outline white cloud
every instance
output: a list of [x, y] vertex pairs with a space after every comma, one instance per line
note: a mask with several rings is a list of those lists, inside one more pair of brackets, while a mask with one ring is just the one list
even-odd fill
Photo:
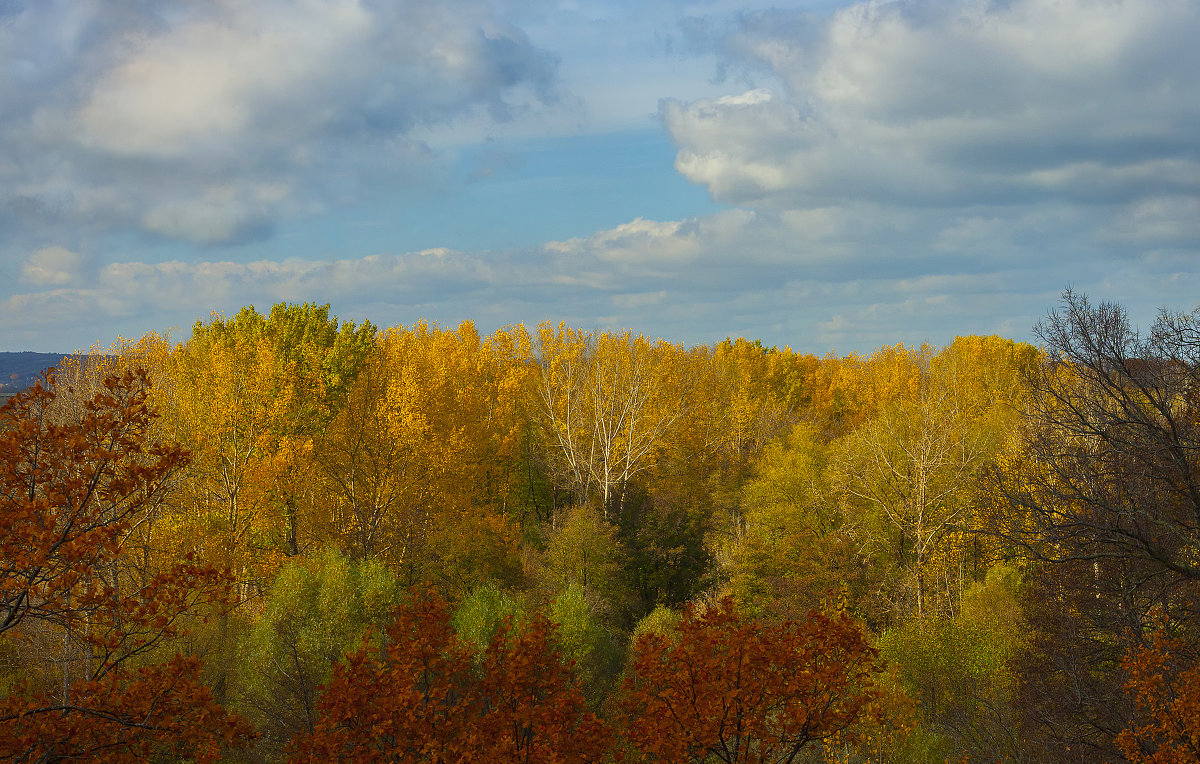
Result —
[[368, 194], [373, 184], [427, 174], [431, 156], [414, 131], [481, 114], [494, 122], [553, 98], [555, 61], [549, 53], [535, 47], [521, 30], [507, 23], [488, 0], [376, 3], [353, 0], [166, 1], [147, 5], [116, 0], [49, 0], [25, 5], [0, 24], [0, 66], [18, 76], [0, 78], [0, 208], [26, 198], [36, 204], [46, 226], [89, 227], [100, 232], [138, 230], [173, 239], [206, 244], [233, 243], [262, 236], [277, 220], [292, 218], [316, 206], [344, 204]]
[[[361, 199], [375, 190], [437, 178], [438, 156], [422, 140], [443, 147], [553, 97], [551, 58], [505, 20], [517, 7], [527, 25], [545, 9], [501, 0], [380, 4], [342, 0], [284, 0], [146, 3], [132, 0], [46, 0], [0, 22], [0, 103], [0, 228], [15, 232], [0, 274], [22, 290], [0, 304], [0, 329], [11, 344], [39, 330], [34, 346], [47, 349], [55, 337], [108, 336], [190, 324], [199, 315], [286, 300], [331, 301], [336, 312], [385, 324], [476, 318], [483, 330], [515, 321], [565, 320], [580, 326], [629, 327], [689, 342], [740, 334], [808, 350], [867, 350], [898, 341], [948, 343], [954, 334], [998, 332], [1023, 337], [1066, 285], [1125, 302], [1144, 324], [1158, 306], [1190, 309], [1200, 286], [1200, 48], [1200, 5], [1188, 0], [914, 0], [857, 3], [823, 16], [785, 10], [735, 13], [743, 4], [700, 2], [717, 19], [696, 23], [692, 40], [724, 55], [725, 78], [665, 93], [659, 115], [678, 147], [677, 170], [737, 209], [679, 220], [633, 219], [605, 230], [506, 253], [447, 250], [273, 261], [248, 246], [217, 257], [202, 245], [258, 241], [294, 220]], [[647, 80], [627, 85], [622, 77], [639, 66], [634, 48], [661, 33], [643, 28], [615, 44], [630, 60], [604, 62], [598, 54], [631, 14], [586, 1], [575, 15], [602, 17], [606, 26], [569, 39], [586, 43], [585, 58], [564, 65], [576, 75], [584, 70], [612, 96], [642, 103], [658, 82], [671, 82], [669, 55]], [[48, 242], [123, 260], [91, 269], [65, 255], [25, 256]], [[291, 236], [313, 232], [350, 253], [362, 247], [329, 216]], [[679, 17], [677, 5], [659, 3], [655, 24]], [[573, 101], [557, 119], [582, 118]], [[553, 23], [533, 38], [554, 42]], [[723, 35], [719, 19], [740, 19]]]
[[[747, 262], [773, 274], [805, 309], [804, 332], [824, 342], [862, 346], [937, 337], [956, 324], [960, 331], [1003, 331], [1027, 337], [1028, 328], [1067, 285], [1127, 302], [1132, 312], [1149, 320], [1156, 306], [1191, 309], [1200, 248], [1200, 53], [1193, 42], [1200, 31], [1200, 5], [1186, 0], [968, 0], [861, 2], [824, 17], [779, 10], [747, 13], [727, 34], [708, 37], [748, 88], [720, 98], [664, 101], [659, 112], [678, 149], [676, 168], [719, 200], [758, 212], [752, 231], [760, 242]], [[761, 294], [763, 304], [780, 304], [759, 285], [746, 283], [743, 294]]]
[[24, 261], [21, 272], [21, 280], [31, 285], [59, 287], [78, 284], [84, 277], [89, 264], [88, 259], [81, 254], [59, 246], [52, 246], [32, 252]]
[[680, 149], [677, 168], [692, 181], [707, 185], [718, 199], [739, 204], [799, 209], [864, 198], [897, 205], [964, 205], [1038, 198], [1129, 202], [1151, 185], [1175, 194], [1200, 194], [1200, 162], [1193, 151], [1200, 120], [1200, 55], [1193, 41], [1200, 30], [1200, 5], [1184, 0], [1015, 0], [1006, 3], [929, 1], [904, 3], [865, 2], [839, 11], [822, 26], [802, 16], [773, 13], [748, 16], [729, 48], [774, 75], [780, 83], [767, 98], [761, 88], [730, 98], [664, 103], [662, 117]]
[[707, 217], [676, 221], [656, 221], [639, 218], [611, 229], [597, 232], [589, 236], [545, 244], [545, 249], [558, 255], [562, 262], [582, 257], [598, 264], [675, 272], [679, 269], [693, 267], [701, 264], [723, 248], [735, 245], [755, 216], [753, 212], [742, 210], [731, 210]]

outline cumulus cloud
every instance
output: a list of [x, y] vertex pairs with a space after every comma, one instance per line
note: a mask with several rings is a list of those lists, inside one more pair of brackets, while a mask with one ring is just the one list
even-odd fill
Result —
[[26, 199], [49, 220], [104, 230], [139, 230], [172, 239], [209, 244], [238, 242], [266, 235], [274, 221], [366, 194], [373, 179], [420, 173], [431, 157], [413, 131], [481, 113], [496, 121], [553, 98], [555, 60], [484, 1], [367, 3], [360, 0], [218, 0], [202, 3], [174, 0], [152, 4], [90, 0], [48, 0], [14, 6], [0, 24], [0, 65], [15, 76], [0, 78], [0, 208]]
[[[755, 211], [758, 260], [775, 251], [777, 282], [808, 306], [804, 334], [839, 345], [944, 336], [946, 325], [1027, 336], [1029, 327], [1067, 284], [1123, 301], [1148, 321], [1157, 305], [1190, 310], [1200, 254], [1200, 82], [1199, 5], [1187, 0], [906, 0], [856, 3], [824, 16], [783, 9], [745, 14], [722, 33], [710, 23], [693, 40], [723, 55], [725, 68], [751, 87], [719, 98], [662, 101], [660, 115], [678, 149], [675, 166], [689, 181], [706, 186], [716, 199]], [[812, 305], [828, 305], [823, 317]]]
[[765, 68], [778, 84], [736, 96], [692, 102], [664, 101], [662, 116], [679, 149], [677, 169], [694, 182], [707, 185], [717, 199], [744, 205], [804, 208], [861, 200], [908, 206], [1006, 204], [1033, 200], [1131, 204], [1150, 192], [1182, 196], [1200, 194], [1200, 162], [1194, 150], [1200, 123], [1200, 54], [1193, 42], [1200, 25], [1200, 6], [1186, 0], [1016, 0], [1012, 2], [923, 0], [912, 2], [866, 2], [843, 9], [824, 20], [779, 11], [747, 16], [724, 42], [726, 52], [744, 64]]
[[22, 281], [35, 286], [54, 286], [58, 287], [78, 284], [84, 277], [89, 261], [81, 254], [59, 246], [53, 246], [34, 251], [24, 260], [21, 271]]

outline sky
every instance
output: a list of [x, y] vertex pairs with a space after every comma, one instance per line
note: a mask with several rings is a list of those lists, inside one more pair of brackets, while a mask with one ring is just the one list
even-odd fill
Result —
[[915, 0], [888, 2], [659, 0], [0, 0], [0, 351], [74, 352], [155, 331], [185, 340], [197, 319], [283, 301], [327, 303], [339, 318], [387, 326], [472, 320], [483, 334], [512, 323], [564, 322], [585, 329], [625, 329], [692, 345], [741, 336], [814, 354], [864, 352], [900, 342], [945, 345], [961, 334], [996, 334], [1026, 341], [1066, 288], [1120, 303], [1146, 328], [1158, 310], [1191, 311], [1200, 299], [1200, 2], [1190, 0]]

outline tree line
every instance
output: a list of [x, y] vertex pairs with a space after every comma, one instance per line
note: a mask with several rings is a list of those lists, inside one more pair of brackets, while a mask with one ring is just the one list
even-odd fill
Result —
[[1069, 293], [1037, 328], [1039, 347], [995, 337], [960, 337], [944, 348], [892, 346], [867, 356], [819, 357], [739, 339], [692, 348], [631, 333], [514, 326], [482, 338], [472, 325], [390, 327], [339, 321], [326, 306], [285, 304], [199, 321], [181, 343], [155, 333], [65, 364], [0, 409], [0, 510], [0, 760], [399, 761], [1195, 761], [1200, 752], [1195, 610], [1200, 572], [1200, 313], [1163, 313], [1143, 336], [1119, 306]]

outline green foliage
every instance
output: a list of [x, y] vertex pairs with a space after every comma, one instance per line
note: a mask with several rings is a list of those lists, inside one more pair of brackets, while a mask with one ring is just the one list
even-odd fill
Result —
[[510, 592], [502, 588], [494, 581], [489, 580], [475, 587], [458, 605], [453, 614], [451, 623], [459, 638], [472, 647], [477, 655], [481, 655], [506, 619], [510, 618], [519, 623], [526, 621], [524, 607]]
[[837, 524], [837, 515], [827, 496], [825, 472], [828, 461], [828, 447], [820, 440], [818, 431], [811, 424], [799, 423], [783, 439], [772, 442], [764, 449], [756, 464], [754, 477], [743, 489], [742, 506], [747, 525], [765, 525], [764, 532], [778, 532], [784, 526], [800, 525], [816, 533], [826, 533]]
[[334, 664], [346, 653], [359, 646], [369, 627], [385, 625], [401, 596], [396, 580], [382, 565], [371, 560], [353, 562], [335, 550], [328, 550], [310, 559], [296, 558], [281, 569], [270, 591], [264, 611], [246, 635], [239, 675], [238, 702], [263, 732], [263, 756], [277, 754], [283, 744], [300, 731], [311, 729], [322, 685], [329, 680]]
[[838, 533], [842, 523], [827, 480], [828, 447], [820, 441], [814, 427], [802, 422], [784, 438], [768, 445], [755, 466], [754, 475], [743, 489], [740, 501], [743, 525], [740, 543], [730, 551], [730, 586], [736, 601], [745, 612], [756, 615], [782, 611], [797, 617], [818, 606], [829, 591], [841, 591], [862, 569]]
[[541, 527], [550, 524], [558, 512], [559, 493], [555, 490], [552, 477], [541, 453], [536, 430], [532, 423], [526, 422], [520, 430], [520, 447], [512, 468], [516, 478], [511, 483], [510, 492], [505, 501], [505, 511], [522, 525], [526, 543], [541, 545]]
[[1014, 704], [1014, 676], [1011, 663], [1022, 646], [1022, 620], [1018, 595], [1019, 575], [1012, 567], [998, 566], [990, 570], [985, 581], [972, 585], [964, 595], [960, 611], [954, 618], [933, 617], [911, 622], [888, 632], [880, 641], [881, 654], [897, 669], [913, 697], [917, 699], [930, 741], [941, 736], [963, 746], [962, 755], [998, 757], [1016, 757], [1019, 744]]
[[644, 634], [654, 634], [668, 638], [672, 636], [682, 619], [682, 615], [679, 611], [660, 605], [644, 617], [636, 624], [631, 637], [631, 642], [636, 642], [638, 638]]
[[564, 657], [573, 661], [582, 681], [585, 693], [595, 708], [609, 692], [619, 673], [624, 657], [621, 643], [599, 620], [588, 602], [584, 588], [578, 583], [571, 583], [550, 605], [550, 619], [557, 625], [558, 642]]
[[680, 606], [717, 582], [715, 560], [705, 541], [708, 530], [708, 519], [688, 505], [684, 497], [676, 497], [664, 491], [654, 495], [632, 484], [619, 521], [619, 536], [629, 558], [621, 573], [635, 599], [631, 614], [635, 620], [659, 605]]
[[577, 504], [564, 511], [558, 528], [550, 531], [547, 536], [543, 581], [552, 593], [560, 593], [575, 584], [587, 593], [597, 611], [611, 622], [628, 607], [629, 594], [622, 576], [626, 566], [626, 553], [617, 537], [618, 529], [604, 519], [598, 510], [588, 504]]

